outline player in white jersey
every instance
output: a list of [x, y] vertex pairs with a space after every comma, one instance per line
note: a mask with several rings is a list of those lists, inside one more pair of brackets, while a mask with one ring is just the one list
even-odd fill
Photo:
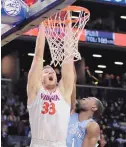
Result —
[[32, 62], [31, 68], [28, 75], [27, 91], [28, 99], [28, 103], [29, 117], [31, 128], [31, 132], [32, 136], [31, 143], [30, 147], [66, 147], [66, 142], [67, 130], [70, 114], [71, 95], [72, 93], [74, 82], [74, 67], [73, 62], [74, 61], [70, 60], [68, 62], [63, 64], [61, 69], [62, 77], [57, 87], [57, 79], [56, 74], [52, 67], [48, 66], [43, 67], [43, 58], [45, 42], [45, 31], [43, 25], [40, 25], [39, 31], [36, 42], [35, 55]]

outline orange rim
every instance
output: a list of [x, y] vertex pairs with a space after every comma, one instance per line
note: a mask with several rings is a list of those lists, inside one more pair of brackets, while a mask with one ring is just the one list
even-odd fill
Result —
[[[65, 8], [60, 11], [70, 11], [68, 10], [73, 11], [83, 11], [87, 13], [88, 13], [88, 15], [84, 17], [83, 18], [87, 19], [90, 15], [90, 11], [87, 9], [82, 7], [76, 6], [69, 6]], [[71, 20], [67, 19], [67, 20], [62, 21], [62, 23], [67, 24], [71, 22], [72, 21], [72, 23], [76, 23], [78, 19], [71, 19]], [[55, 23], [59, 23], [59, 20], [50, 20], [50, 24]], [[44, 21], [44, 24], [48, 24], [48, 19]], [[79, 17], [79, 19], [80, 19], [80, 18]]]
[[76, 6], [69, 6], [60, 11], [69, 11], [67, 10], [74, 11], [83, 11], [89, 14], [90, 16], [90, 12], [87, 8]]

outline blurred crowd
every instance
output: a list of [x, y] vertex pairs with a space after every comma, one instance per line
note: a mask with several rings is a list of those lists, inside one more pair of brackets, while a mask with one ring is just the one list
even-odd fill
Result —
[[[85, 69], [85, 75], [84, 79], [85, 77], [85, 83], [83, 84], [90, 85], [94, 85], [108, 87], [124, 88], [126, 89], [126, 73], [125, 73], [121, 76], [116, 75], [112, 74], [106, 74], [108, 73], [102, 74], [92, 74], [90, 70], [89, 71], [89, 67], [86, 66]], [[61, 73], [59, 69], [57, 67], [55, 70], [58, 78], [58, 82], [59, 81], [61, 77]]]
[[6, 85], [2, 85], [1, 96], [2, 101], [1, 102], [1, 107], [2, 111], [1, 118], [1, 132], [2, 142], [3, 146], [8, 147], [7, 142], [7, 137], [10, 135], [24, 136], [28, 136], [31, 137], [30, 134], [29, 118], [27, 108], [26, 110], [26, 105], [24, 105], [23, 101], [20, 101], [19, 96], [14, 94], [11, 92], [9, 92], [8, 87]]
[[[105, 73], [102, 74], [98, 73], [97, 74], [90, 71], [89, 67], [87, 66], [85, 66], [85, 75], [84, 79], [85, 77], [85, 83], [83, 84], [94, 85], [108, 87], [113, 87], [122, 88], [126, 88], [126, 73], [124, 73], [124, 74], [120, 76], [121, 75], [117, 75]], [[56, 69], [57, 74], [59, 74], [59, 73]]]
[[126, 146], [126, 99], [122, 98], [117, 98], [115, 102], [114, 99], [110, 99], [107, 101], [104, 99], [102, 99], [103, 105], [105, 106], [105, 110], [103, 114], [101, 120], [100, 118], [99, 123], [101, 127], [101, 131], [104, 135], [104, 136], [106, 143], [106, 147], [118, 147], [119, 145], [120, 144], [124, 146]]
[[98, 85], [100, 86], [115, 87], [122, 88], [126, 88], [126, 74], [124, 74], [121, 78], [120, 76], [116, 76], [113, 74], [105, 74], [103, 77], [102, 74], [98, 74]]

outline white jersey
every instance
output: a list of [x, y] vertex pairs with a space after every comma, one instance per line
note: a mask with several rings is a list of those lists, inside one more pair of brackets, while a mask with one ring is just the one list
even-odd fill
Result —
[[[66, 141], [68, 124], [70, 116], [70, 108], [69, 104], [66, 103], [64, 99], [60, 93], [58, 89], [54, 92], [51, 93], [43, 88], [41, 88], [36, 97], [36, 98], [31, 105], [28, 105], [29, 115], [29, 119], [31, 127], [31, 134], [32, 136], [31, 147], [33, 147], [32, 143], [33, 144], [37, 144], [40, 146], [58, 147], [63, 146], [63, 147], [66, 146]], [[59, 142], [59, 145], [56, 145], [58, 144]]]

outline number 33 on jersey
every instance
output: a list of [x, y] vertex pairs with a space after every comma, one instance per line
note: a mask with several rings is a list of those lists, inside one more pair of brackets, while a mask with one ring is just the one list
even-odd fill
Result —
[[44, 102], [42, 108], [41, 113], [43, 114], [47, 114], [47, 113], [51, 115], [54, 115], [56, 113], [55, 104], [51, 102], [52, 103], [46, 102]]

